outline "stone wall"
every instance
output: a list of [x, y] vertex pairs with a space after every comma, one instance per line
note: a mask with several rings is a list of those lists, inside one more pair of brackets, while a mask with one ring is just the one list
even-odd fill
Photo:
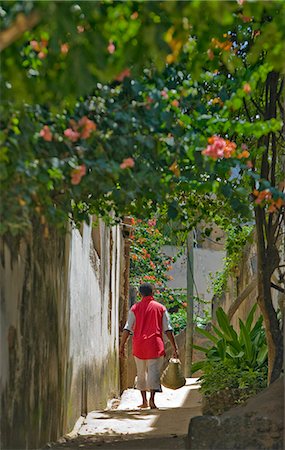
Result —
[[40, 224], [34, 224], [32, 233], [21, 239], [7, 237], [1, 241], [1, 382], [1, 437], [3, 449], [10, 448], [18, 449], [37, 448], [71, 430], [77, 418], [88, 411], [105, 406], [109, 397], [119, 394], [118, 350], [118, 324], [121, 256], [124, 242], [120, 229], [116, 227], [109, 229], [101, 222], [94, 230], [85, 224], [81, 231], [73, 230], [64, 235], [54, 231], [50, 238], [44, 238]]

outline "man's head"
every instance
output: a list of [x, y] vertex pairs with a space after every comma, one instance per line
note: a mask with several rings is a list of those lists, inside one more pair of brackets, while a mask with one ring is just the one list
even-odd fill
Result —
[[147, 283], [144, 283], [140, 285], [139, 290], [140, 294], [144, 297], [153, 295], [153, 286], [151, 284]]

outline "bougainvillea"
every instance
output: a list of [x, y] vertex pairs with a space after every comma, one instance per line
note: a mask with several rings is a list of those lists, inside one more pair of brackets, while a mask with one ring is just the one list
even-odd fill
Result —
[[173, 320], [173, 326], [176, 333], [186, 326], [186, 305], [185, 300], [186, 294], [184, 289], [174, 289], [169, 286], [169, 282], [174, 278], [168, 273], [173, 267], [172, 265], [176, 258], [167, 256], [164, 251], [163, 246], [169, 244], [169, 239], [158, 229], [156, 219], [142, 220], [132, 218], [133, 230], [131, 236], [131, 249], [130, 282], [132, 286], [138, 288], [141, 283], [146, 282], [154, 285], [154, 298], [166, 306], [170, 313]]

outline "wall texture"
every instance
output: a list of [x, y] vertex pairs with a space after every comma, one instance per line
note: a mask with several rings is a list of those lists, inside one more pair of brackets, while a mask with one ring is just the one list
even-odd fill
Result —
[[43, 238], [41, 226], [36, 223], [30, 235], [20, 240], [9, 238], [2, 240], [0, 250], [1, 264], [1, 448], [12, 448], [16, 449], [37, 448], [71, 430], [77, 418], [88, 411], [105, 406], [108, 399], [119, 393], [118, 336], [119, 293], [124, 241], [119, 227], [108, 228], [101, 222], [96, 228], [84, 225], [81, 231], [73, 230], [63, 236], [54, 232], [51, 238]]

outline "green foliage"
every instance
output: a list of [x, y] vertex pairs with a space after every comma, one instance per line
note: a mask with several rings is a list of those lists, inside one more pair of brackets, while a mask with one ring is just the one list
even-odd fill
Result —
[[222, 361], [214, 361], [205, 363], [203, 370], [203, 374], [200, 378], [201, 384], [201, 391], [205, 396], [210, 396], [219, 392], [225, 389], [239, 389], [244, 390], [244, 393], [240, 392], [239, 399], [241, 401], [257, 393], [267, 385], [267, 367], [262, 367], [257, 369], [253, 369], [246, 366], [237, 367], [237, 366], [233, 360], [226, 359]]
[[220, 297], [226, 289], [229, 278], [234, 273], [237, 268], [242, 256], [244, 248], [247, 243], [252, 241], [253, 226], [245, 225], [241, 226], [230, 225], [226, 227], [226, 240], [225, 244], [226, 256], [224, 259], [223, 269], [219, 272], [212, 276], [213, 288], [214, 295]]
[[[213, 326], [214, 333], [210, 333], [202, 329], [197, 329], [198, 332], [209, 339], [214, 344], [209, 348], [195, 346], [193, 347], [206, 353], [206, 360], [192, 364], [192, 374], [201, 369], [204, 373], [200, 378], [202, 393], [207, 397], [214, 408], [217, 401], [216, 395], [219, 395], [221, 391], [228, 390], [233, 393], [235, 390], [235, 395], [231, 395], [227, 401], [232, 404], [242, 402], [266, 387], [267, 383], [268, 368], [267, 363], [268, 352], [261, 316], [253, 326], [253, 320], [257, 305], [253, 306], [245, 322], [239, 320], [240, 330], [239, 334], [234, 330], [222, 308], [217, 309], [217, 315], [218, 327]], [[219, 409], [218, 405], [215, 406]]]
[[186, 328], [187, 322], [187, 313], [186, 308], [180, 308], [178, 311], [170, 314], [171, 318], [171, 322], [174, 332], [174, 334], [178, 334], [178, 333]]
[[206, 360], [198, 362], [193, 364], [192, 369], [193, 373], [201, 369], [203, 370], [205, 365], [222, 361], [230, 361], [238, 368], [246, 367], [254, 370], [258, 370], [267, 366], [268, 349], [266, 343], [265, 332], [262, 324], [263, 320], [261, 315], [253, 327], [253, 318], [257, 305], [254, 305], [249, 314], [245, 323], [241, 320], [239, 321], [240, 331], [238, 335], [234, 329], [222, 308], [218, 308], [216, 315], [219, 327], [213, 326], [214, 334], [202, 329], [197, 328], [198, 332], [209, 339], [214, 344], [210, 348], [193, 346], [199, 350], [205, 352], [206, 356]]
[[168, 273], [172, 268], [171, 264], [175, 261], [176, 257], [169, 257], [163, 251], [163, 246], [169, 244], [169, 238], [162, 234], [158, 228], [159, 224], [156, 218], [146, 220], [132, 219], [133, 229], [131, 236], [131, 250], [130, 281], [131, 285], [138, 288], [141, 283], [146, 282], [154, 285], [154, 298], [158, 301], [165, 305], [170, 313], [172, 325], [175, 333], [176, 334], [186, 326], [186, 293], [184, 289], [170, 288], [167, 283], [173, 278]]

